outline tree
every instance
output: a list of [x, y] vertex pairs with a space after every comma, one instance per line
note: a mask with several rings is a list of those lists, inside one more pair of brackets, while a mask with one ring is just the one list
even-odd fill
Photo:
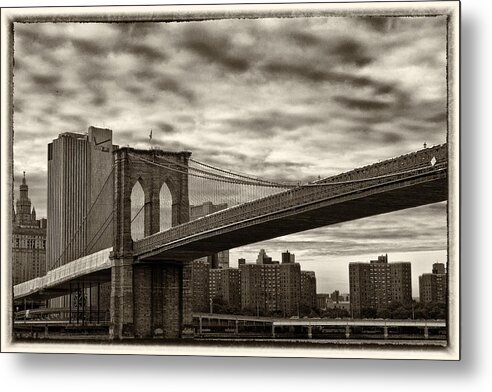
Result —
[[373, 308], [362, 308], [361, 313], [361, 317], [364, 318], [368, 318], [372, 319], [376, 318], [377, 314], [377, 310]]

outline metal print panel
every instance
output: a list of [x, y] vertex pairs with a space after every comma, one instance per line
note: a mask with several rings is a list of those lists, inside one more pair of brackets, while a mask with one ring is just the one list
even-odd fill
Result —
[[122, 353], [173, 355], [300, 356], [309, 357], [459, 359], [459, 255], [458, 2], [415, 3], [381, 3], [4, 9], [2, 13], [2, 98], [11, 109], [2, 113], [3, 162], [2, 167], [2, 347], [4, 351]]

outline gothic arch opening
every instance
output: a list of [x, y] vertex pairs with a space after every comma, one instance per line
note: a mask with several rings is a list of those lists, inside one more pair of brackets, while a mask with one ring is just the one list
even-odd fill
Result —
[[161, 188], [159, 193], [160, 205], [160, 231], [169, 229], [172, 225], [172, 196], [168, 186], [165, 182]]
[[143, 188], [139, 179], [133, 187], [131, 195], [131, 232], [132, 240], [135, 241], [144, 238], [144, 222], [145, 214], [144, 210], [145, 198]]

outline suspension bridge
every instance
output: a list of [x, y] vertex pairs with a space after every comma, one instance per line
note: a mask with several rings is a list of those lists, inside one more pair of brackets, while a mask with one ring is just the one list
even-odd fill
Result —
[[[14, 286], [14, 299], [50, 298], [71, 292], [74, 285], [87, 287], [97, 282], [111, 282], [111, 335], [115, 338], [152, 336], [155, 330], [164, 330], [164, 337], [180, 337], [192, 322], [190, 300], [190, 260], [228, 249], [310, 229], [447, 200], [448, 190], [447, 179], [448, 161], [447, 144], [442, 144], [308, 183], [296, 183], [270, 180], [223, 168], [192, 159], [189, 152], [172, 153], [156, 149], [142, 150], [126, 147], [114, 151], [114, 163], [94, 202], [57, 259], [47, 262], [52, 266], [46, 275]], [[197, 205], [206, 201], [225, 204], [227, 208], [190, 221], [190, 205]], [[90, 233], [83, 247], [76, 246], [80, 233]], [[161, 191], [168, 188], [170, 201], [164, 207]], [[141, 190], [140, 207], [132, 195], [139, 186]], [[113, 199], [100, 202], [100, 195], [111, 194]], [[88, 221], [97, 222], [87, 228]]]

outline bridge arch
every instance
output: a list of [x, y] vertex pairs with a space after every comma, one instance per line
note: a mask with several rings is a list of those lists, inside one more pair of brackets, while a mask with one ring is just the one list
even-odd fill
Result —
[[144, 199], [143, 213], [144, 217], [144, 237], [160, 232], [161, 211], [160, 200], [161, 190], [165, 184], [169, 191], [171, 202], [171, 227], [189, 221], [188, 174], [188, 162], [191, 152], [170, 152], [159, 150], [142, 150], [125, 147], [115, 150], [115, 175], [114, 198], [115, 211], [113, 248], [116, 257], [120, 257], [132, 255], [133, 242], [131, 232], [131, 194], [137, 181], [143, 189]]
[[144, 238], [144, 215], [143, 210], [145, 206], [145, 195], [144, 190], [143, 181], [140, 177], [135, 183], [132, 188], [131, 197], [131, 236], [133, 241], [138, 240]]
[[163, 231], [169, 229], [172, 225], [173, 218], [172, 213], [172, 193], [169, 185], [165, 182], [161, 185], [160, 192], [159, 191], [160, 211], [159, 231]]

